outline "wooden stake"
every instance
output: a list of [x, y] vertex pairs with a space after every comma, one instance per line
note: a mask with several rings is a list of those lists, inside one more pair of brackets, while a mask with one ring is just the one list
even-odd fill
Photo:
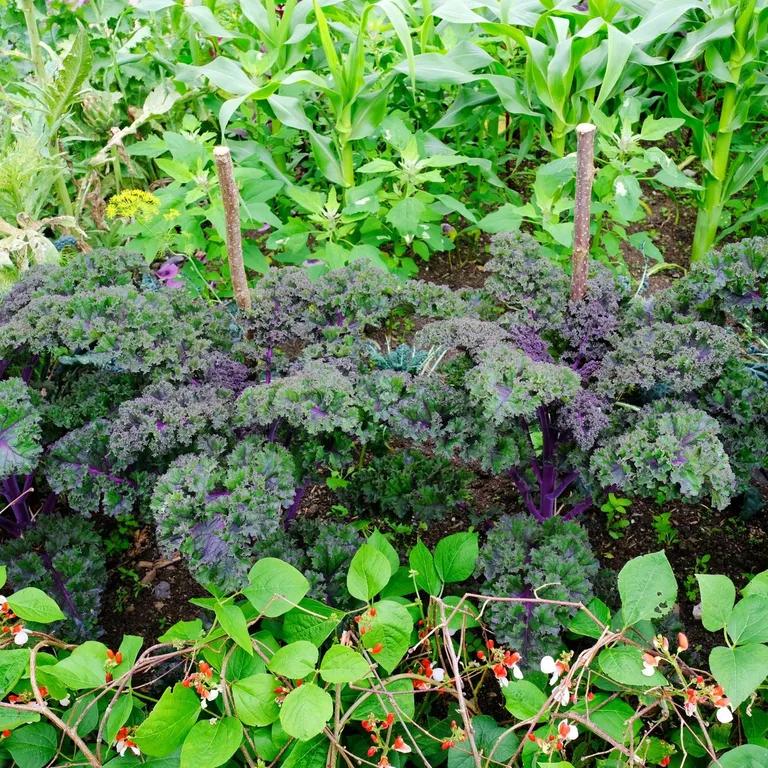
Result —
[[595, 124], [581, 123], [576, 127], [577, 137], [577, 161], [574, 218], [574, 232], [572, 264], [571, 300], [581, 301], [585, 295], [588, 275], [588, 262], [590, 243], [590, 215], [591, 199], [594, 170], [594, 138], [596, 130]]
[[214, 156], [225, 215], [226, 227], [226, 242], [231, 281], [237, 306], [242, 310], [251, 310], [251, 298], [247, 283], [244, 265], [239, 210], [239, 195], [234, 177], [234, 170], [231, 155], [229, 148], [217, 145], [214, 149]]

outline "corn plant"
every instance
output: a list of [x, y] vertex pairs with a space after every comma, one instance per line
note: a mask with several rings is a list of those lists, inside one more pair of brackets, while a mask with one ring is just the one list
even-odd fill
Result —
[[[353, 9], [324, 8], [318, 3], [287, 3], [280, 17], [272, 3], [262, 4], [257, 0], [243, 4], [243, 9], [259, 31], [259, 39], [266, 53], [258, 57], [247, 56], [242, 63], [223, 57], [196, 69], [231, 97], [221, 107], [220, 122], [223, 130], [234, 112], [245, 102], [265, 98], [273, 134], [282, 124], [307, 135], [317, 167], [328, 182], [351, 188], [355, 181], [354, 143], [373, 134], [386, 116], [388, 95], [395, 75], [390, 71], [371, 76], [366, 59], [366, 43], [369, 25], [375, 12], [380, 12], [389, 21], [408, 57], [413, 55], [407, 22], [397, 5], [388, 0], [366, 5], [358, 15]], [[287, 41], [299, 37], [303, 43], [309, 40], [317, 41], [319, 46], [308, 68], [299, 67], [304, 63], [303, 51]], [[331, 21], [345, 30], [340, 43], [335, 38]], [[254, 81], [244, 70], [244, 66], [259, 73], [261, 81]], [[308, 20], [312, 14], [314, 26]]]
[[515, 25], [500, 23], [483, 24], [483, 28], [506, 39], [511, 46], [517, 46], [525, 52], [524, 80], [527, 99], [545, 115], [539, 137], [545, 147], [560, 158], [566, 152], [566, 140], [578, 123], [589, 120], [590, 107], [602, 108], [612, 96], [627, 89], [633, 82], [639, 64], [648, 63], [639, 44], [617, 26], [609, 22], [615, 7], [605, 8], [606, 18], [572, 9], [565, 11], [559, 8], [542, 14], [528, 32]]
[[[667, 106], [672, 116], [682, 118], [691, 130], [694, 147], [703, 168], [703, 183], [692, 253], [693, 260], [700, 260], [715, 243], [722, 221], [724, 208], [729, 199], [746, 187], [768, 162], [768, 144], [756, 145], [753, 136], [759, 126], [765, 101], [756, 89], [767, 75], [765, 52], [768, 42], [768, 5], [762, 0], [710, 0], [704, 3], [688, 3], [688, 8], [698, 8], [699, 17], [695, 23], [687, 25], [687, 33], [671, 55], [671, 63], [660, 70]], [[697, 68], [686, 83], [684, 65], [692, 61]]]

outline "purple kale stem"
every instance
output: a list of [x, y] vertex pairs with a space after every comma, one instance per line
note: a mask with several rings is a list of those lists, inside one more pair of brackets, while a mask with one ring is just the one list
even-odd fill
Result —
[[55, 587], [61, 598], [70, 617], [81, 632], [84, 627], [82, 619], [79, 612], [76, 607], [73, 599], [62, 577], [54, 565], [51, 557], [45, 549], [40, 555], [42, 561], [52, 578]]
[[[525, 616], [524, 623], [525, 627], [522, 647], [520, 650], [521, 654], [527, 656], [530, 640], [530, 625], [534, 603], [530, 602], [526, 602], [524, 605]], [[526, 587], [523, 591], [515, 596], [522, 598], [534, 598], [535, 596], [530, 587]], [[530, 562], [530, 552], [526, 557], [526, 562]]]
[[593, 498], [590, 496], [574, 505], [563, 517], [564, 520], [572, 520], [593, 506]]
[[51, 492], [48, 495], [42, 506], [39, 514], [43, 515], [52, 513], [54, 511], [58, 498], [56, 493]]
[[547, 409], [543, 406], [537, 407], [537, 415], [542, 432], [543, 448], [543, 458], [545, 463], [551, 460], [554, 456], [555, 440], [555, 436], [551, 427], [551, 421]]
[[15, 524], [14, 528], [18, 531], [17, 537], [30, 525], [32, 519], [29, 508], [27, 497], [31, 488], [31, 481], [32, 475], [25, 476], [24, 489], [23, 491], [19, 485], [18, 478], [12, 475], [2, 481], [2, 493], [14, 514]]
[[19, 531], [18, 526], [12, 521], [4, 518], [0, 516], [0, 529], [4, 531], [12, 538], [19, 538], [21, 534], [21, 531]]
[[6, 359], [0, 359], [0, 378], [4, 377], [5, 373], [10, 366], [10, 360]]
[[289, 526], [297, 516], [299, 508], [307, 489], [308, 482], [305, 480], [296, 490], [292, 504], [286, 511], [284, 519], [284, 527], [288, 528]]
[[556, 481], [556, 471], [553, 464], [547, 462], [542, 469], [542, 478], [539, 483], [540, 487], [540, 506], [539, 508], [540, 514], [539, 520], [546, 520], [554, 516], [555, 504], [554, 490]]
[[555, 449], [557, 438], [556, 432], [552, 427], [550, 415], [546, 407], [540, 406], [537, 410], [537, 415], [542, 433], [542, 464], [538, 478], [539, 484], [539, 515], [537, 519], [541, 521], [551, 518], [555, 512], [556, 499], [559, 495], [556, 490], [558, 484], [557, 475], [557, 469], [555, 463]]
[[542, 522], [539, 511], [533, 500], [530, 486], [522, 475], [517, 469], [513, 467], [508, 472], [522, 497], [528, 511], [537, 521]]
[[28, 384], [32, 376], [33, 369], [29, 364], [22, 369], [21, 374], [21, 378], [25, 384]]
[[562, 480], [559, 486], [556, 487], [552, 493], [553, 498], [556, 500], [578, 479], [579, 473], [575, 470], [568, 473]]
[[266, 368], [265, 375], [265, 384], [270, 384], [272, 379], [272, 373], [271, 368], [273, 357], [273, 348], [269, 347], [265, 354], [265, 364]]
[[268, 441], [271, 443], [275, 442], [278, 428], [281, 419], [277, 418], [272, 423], [269, 430], [268, 437]]

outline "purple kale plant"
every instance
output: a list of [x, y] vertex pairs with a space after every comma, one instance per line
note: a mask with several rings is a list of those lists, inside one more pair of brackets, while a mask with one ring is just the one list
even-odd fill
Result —
[[692, 501], [708, 495], [716, 507], [722, 509], [727, 506], [735, 490], [736, 480], [720, 437], [720, 426], [716, 420], [704, 412], [685, 404], [661, 400], [645, 408], [627, 431], [606, 441], [593, 455], [591, 468], [596, 478], [603, 486], [615, 485], [626, 491], [643, 496], [661, 494], [665, 498], [681, 498]]
[[280, 446], [249, 437], [231, 451], [218, 454], [189, 454], [176, 459], [155, 486], [151, 501], [160, 547], [167, 553], [181, 551], [194, 575], [202, 582], [226, 590], [239, 589], [245, 584], [248, 570], [266, 546], [282, 535], [283, 512], [293, 503], [296, 483], [294, 462], [289, 453]]
[[233, 391], [204, 384], [175, 385], [169, 382], [160, 382], [147, 388], [140, 397], [123, 402], [110, 423], [108, 452], [119, 466], [127, 467], [138, 462], [149, 464], [188, 451], [200, 437], [225, 431], [230, 421], [235, 398]]
[[4, 538], [0, 545], [0, 560], [7, 566], [9, 583], [16, 590], [29, 586], [45, 588], [58, 597], [68, 617], [66, 626], [60, 628], [64, 635], [74, 638], [82, 638], [95, 629], [99, 603], [105, 584], [105, 561], [98, 537], [86, 521], [75, 519], [66, 522], [52, 514], [57, 502], [56, 494], [50, 493], [40, 502], [34, 494], [35, 472], [43, 450], [40, 412], [33, 402], [29, 386], [20, 377], [0, 381], [0, 505], [7, 507], [0, 516], [0, 530]]
[[[476, 574], [486, 586], [484, 592], [523, 598], [538, 597], [551, 600], [588, 603], [592, 597], [592, 581], [598, 571], [598, 563], [590, 547], [586, 531], [575, 523], [556, 518], [540, 523], [525, 515], [504, 516], [498, 520], [488, 533], [478, 559]], [[546, 655], [559, 656], [561, 630], [575, 614], [575, 609], [551, 604], [515, 603], [490, 603], [485, 614], [488, 625], [493, 631], [497, 641], [518, 649], [524, 660], [537, 660]]]
[[67, 503], [70, 508], [86, 516], [102, 513], [112, 516], [131, 513], [140, 495], [140, 477], [138, 473], [129, 471], [115, 459], [109, 448], [113, 425], [107, 419], [97, 419], [80, 428], [69, 432], [51, 445], [48, 450], [43, 468], [48, 483], [54, 492], [66, 498]]
[[713, 250], [704, 260], [693, 265], [690, 272], [684, 280], [676, 281], [670, 289], [667, 299], [677, 312], [696, 315], [703, 319], [719, 323], [731, 322], [745, 325], [763, 334], [768, 334], [768, 237], [756, 237], [725, 245], [721, 250]]
[[8, 588], [16, 591], [31, 585], [55, 597], [68, 618], [59, 625], [46, 625], [46, 631], [55, 631], [57, 636], [79, 641], [99, 635], [99, 615], [107, 582], [106, 557], [99, 535], [93, 523], [80, 517], [43, 511], [22, 537], [9, 537], [0, 543], [0, 561], [8, 568]]

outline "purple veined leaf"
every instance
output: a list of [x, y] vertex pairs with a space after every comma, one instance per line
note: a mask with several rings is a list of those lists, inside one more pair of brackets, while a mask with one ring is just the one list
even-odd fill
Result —
[[0, 382], [0, 478], [18, 474], [27, 474], [33, 470], [42, 451], [39, 421], [40, 417], [30, 398], [27, 386], [21, 379], [15, 378]]
[[206, 565], [215, 563], [225, 557], [229, 548], [229, 544], [221, 538], [220, 534], [226, 528], [226, 522], [223, 517], [219, 515], [208, 521], [200, 522], [191, 529], [191, 534], [195, 539], [195, 543], [201, 562]]
[[87, 515], [103, 510], [107, 514], [116, 515], [131, 511], [138, 492], [136, 482], [110, 464], [108, 444], [111, 425], [105, 420], [97, 420], [70, 432], [51, 446], [45, 465], [45, 475], [52, 489], [57, 493], [66, 495], [69, 506]]

